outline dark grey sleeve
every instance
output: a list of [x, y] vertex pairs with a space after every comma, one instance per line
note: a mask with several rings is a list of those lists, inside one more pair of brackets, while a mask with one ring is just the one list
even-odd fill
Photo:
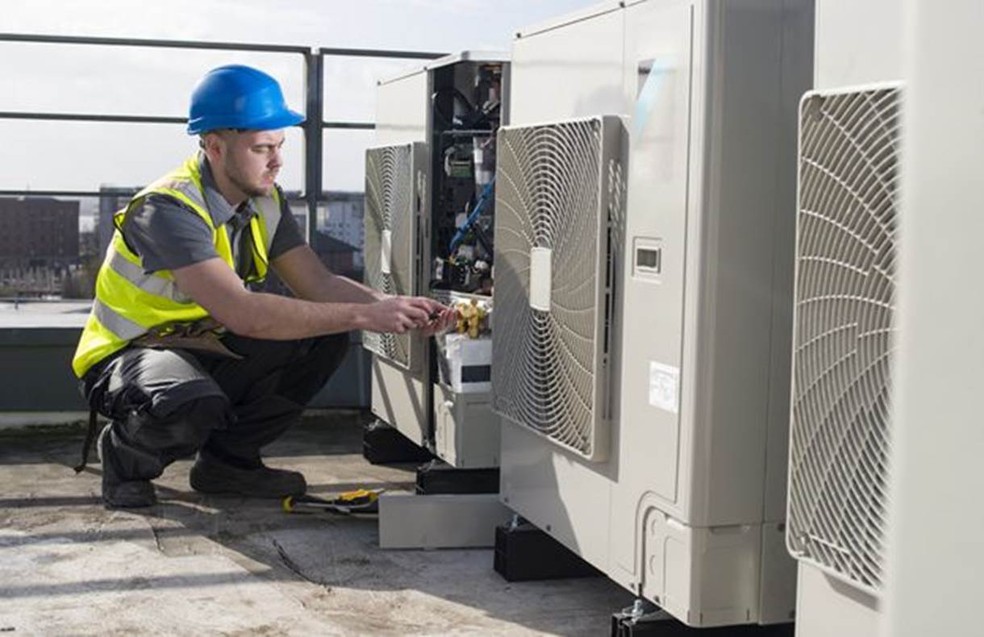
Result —
[[297, 246], [305, 244], [305, 240], [301, 234], [300, 229], [292, 213], [286, 198], [281, 192], [281, 216], [274, 234], [268, 257], [270, 262]]
[[143, 260], [145, 271], [149, 273], [161, 270], [172, 270], [219, 256], [212, 242], [212, 234], [207, 224], [194, 211], [170, 197], [157, 194], [148, 196], [141, 207], [133, 211], [124, 222], [123, 235], [127, 243]]

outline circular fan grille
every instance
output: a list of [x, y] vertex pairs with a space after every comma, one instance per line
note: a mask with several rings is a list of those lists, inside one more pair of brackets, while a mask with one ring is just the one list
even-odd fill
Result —
[[[366, 190], [364, 256], [364, 278], [366, 285], [387, 294], [404, 295], [413, 293], [412, 271], [413, 257], [412, 253], [414, 205], [412, 150], [411, 144], [369, 149], [366, 156]], [[383, 334], [366, 331], [363, 335], [363, 345], [374, 353], [406, 368], [410, 368], [410, 334]], [[384, 234], [388, 232], [391, 243], [389, 274], [383, 271], [383, 252]]]
[[803, 101], [800, 126], [800, 170], [795, 307], [793, 418], [791, 443], [789, 543], [802, 559], [808, 560], [873, 593], [882, 585], [894, 326], [900, 125], [898, 88], [831, 94], [814, 94]]
[[[556, 442], [590, 458], [596, 450], [593, 442], [599, 414], [599, 366], [602, 362], [599, 318], [604, 319], [604, 254], [599, 254], [599, 232], [605, 232], [604, 186], [601, 119], [594, 119], [531, 127], [501, 129], [499, 140], [495, 235], [496, 239], [492, 379], [494, 408], [500, 413], [551, 438]], [[549, 312], [530, 308], [531, 248], [551, 249], [551, 292]]]

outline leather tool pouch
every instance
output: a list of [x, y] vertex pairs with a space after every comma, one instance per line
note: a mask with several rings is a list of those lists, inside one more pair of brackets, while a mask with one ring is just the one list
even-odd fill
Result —
[[221, 339], [225, 331], [223, 326], [213, 319], [209, 317], [192, 323], [176, 323], [160, 326], [137, 338], [131, 342], [132, 346], [159, 349], [182, 349], [193, 350], [218, 356], [239, 359], [243, 357], [227, 348]]

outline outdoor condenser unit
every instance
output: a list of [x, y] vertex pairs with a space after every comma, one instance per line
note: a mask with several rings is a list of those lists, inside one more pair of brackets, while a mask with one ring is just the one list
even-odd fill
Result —
[[[787, 539], [788, 550], [798, 562], [797, 634], [801, 637], [839, 636], [860, 637], [878, 633], [885, 580], [891, 419], [895, 351], [898, 244], [902, 140], [901, 6], [890, 0], [874, 0], [863, 5], [823, 0], [817, 5], [815, 89], [803, 96], [799, 107], [797, 220]], [[860, 27], [877, 19], [877, 31]]]
[[[422, 81], [426, 75], [412, 82], [420, 85], [414, 102], [403, 97], [404, 110], [399, 114], [404, 122], [420, 122], [418, 127], [397, 128], [394, 134], [384, 127], [386, 111], [381, 100], [377, 117], [384, 119], [377, 133], [377, 142], [383, 145], [367, 149], [364, 222], [364, 282], [372, 288], [388, 294], [421, 295], [421, 260], [419, 234], [425, 221], [429, 152], [423, 138], [425, 126], [425, 99], [419, 94], [426, 90]], [[363, 332], [363, 346], [372, 353], [372, 408], [374, 415], [416, 443], [425, 445], [430, 425], [430, 404], [429, 351], [426, 342], [420, 335], [412, 332], [401, 335]], [[386, 91], [380, 89], [379, 96], [389, 100], [398, 99], [400, 92], [409, 92], [402, 82]]]
[[790, 622], [795, 604], [795, 565], [784, 546], [795, 199], [796, 106], [811, 77], [813, 2], [773, 0], [651, 0], [605, 4], [520, 34], [514, 42], [511, 119], [499, 135], [492, 407], [503, 416], [501, 497], [505, 503], [624, 586], [693, 626]]
[[[445, 303], [488, 301], [491, 287], [494, 198], [495, 132], [508, 113], [509, 65], [505, 54], [467, 52], [447, 56], [377, 85], [376, 144], [366, 152], [365, 283], [387, 294], [431, 296]], [[465, 335], [449, 340], [448, 346], [437, 348], [414, 332], [397, 335], [364, 332], [363, 345], [372, 352], [372, 410], [376, 417], [457, 468], [495, 467], [499, 460], [499, 418], [491, 413], [488, 385], [491, 361], [483, 354], [490, 348], [487, 334], [473, 341]]]

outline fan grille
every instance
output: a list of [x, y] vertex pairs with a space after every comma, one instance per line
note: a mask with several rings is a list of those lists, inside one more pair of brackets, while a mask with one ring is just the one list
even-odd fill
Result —
[[[605, 117], [528, 127], [507, 127], [499, 130], [496, 205], [496, 242], [493, 329], [493, 408], [500, 414], [591, 460], [600, 460], [608, 450], [604, 442], [608, 435], [607, 392], [608, 372], [606, 323], [611, 293], [607, 247], [610, 217], [616, 213], [622, 184], [616, 132], [618, 119]], [[549, 311], [531, 308], [531, 252], [535, 247], [551, 250], [551, 271]]]
[[[366, 285], [385, 294], [406, 295], [414, 293], [413, 271], [414, 207], [416, 197], [415, 184], [414, 149], [412, 144], [368, 149], [366, 155], [366, 201], [364, 217], [365, 230], [364, 249], [364, 278]], [[363, 344], [368, 350], [405, 368], [411, 368], [411, 334], [375, 333], [363, 332]], [[383, 255], [384, 237], [388, 230], [391, 244], [389, 272], [385, 272]]]
[[891, 87], [850, 92], [814, 93], [803, 100], [801, 108], [792, 434], [791, 438], [789, 546], [800, 557], [868, 591], [878, 593], [882, 587], [888, 468], [896, 277], [900, 120], [899, 88]]

